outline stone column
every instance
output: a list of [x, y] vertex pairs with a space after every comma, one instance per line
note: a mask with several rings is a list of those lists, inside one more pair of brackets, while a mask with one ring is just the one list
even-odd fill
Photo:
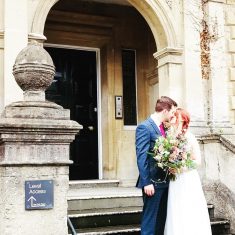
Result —
[[[47, 52], [37, 42], [31, 42], [28, 46], [19, 53], [16, 60], [13, 73], [18, 84], [24, 92], [24, 101], [17, 102], [13, 103], [6, 107], [0, 120], [0, 209], [0, 234], [9, 235], [16, 234], [33, 235], [40, 235], [44, 234], [51, 235], [64, 235], [68, 234], [67, 223], [67, 194], [69, 182], [69, 173], [68, 166], [71, 162], [69, 159], [69, 145], [73, 140], [76, 134], [82, 127], [76, 122], [69, 120], [69, 111], [54, 103], [45, 100], [45, 90], [51, 84], [55, 72], [52, 60]], [[43, 183], [49, 184], [48, 188], [44, 188]], [[46, 194], [51, 190], [50, 195]], [[38, 200], [44, 197], [41, 201]]]
[[207, 124], [206, 123], [204, 103], [203, 83], [202, 76], [201, 68], [200, 47], [200, 35], [202, 15], [201, 7], [201, 0], [184, 0], [183, 9], [183, 22], [184, 26], [183, 30], [184, 36], [184, 79], [185, 107], [189, 112], [191, 116], [191, 126], [202, 127], [204, 128]]
[[226, 58], [225, 35], [224, 4], [223, 6], [224, 0], [212, 0], [205, 4], [204, 9], [205, 13], [207, 16], [207, 23], [209, 26], [209, 30], [211, 39], [212, 39], [209, 45], [210, 47], [210, 77], [208, 83], [208, 97], [209, 101], [208, 110], [208, 121], [211, 131], [216, 133], [222, 131], [223, 134], [228, 133], [232, 131], [229, 121], [229, 112], [228, 93], [228, 89], [227, 85], [228, 79], [227, 62]]
[[182, 56], [183, 50], [180, 48], [169, 48], [167, 47], [155, 53], [154, 54], [154, 58], [157, 59], [158, 63], [158, 67], [159, 87], [159, 96], [166, 95], [176, 100], [180, 105], [184, 105], [184, 88], [183, 83]]

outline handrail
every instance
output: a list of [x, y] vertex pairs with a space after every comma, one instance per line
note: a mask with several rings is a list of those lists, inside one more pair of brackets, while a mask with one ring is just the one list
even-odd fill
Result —
[[72, 232], [72, 235], [77, 235], [77, 234], [76, 230], [75, 230], [73, 225], [68, 215], [67, 217], [67, 221], [70, 228]]
[[231, 135], [215, 134], [209, 134], [207, 135], [203, 135], [199, 136], [198, 140], [203, 143], [207, 143], [211, 141], [217, 141], [221, 143], [222, 145], [228, 149], [233, 153], [235, 153], [235, 144], [234, 139], [235, 141], [235, 135]]
[[235, 141], [235, 136], [233, 135], [221, 135], [220, 139], [223, 145], [228, 148], [231, 152], [235, 153], [235, 144], [234, 139]]

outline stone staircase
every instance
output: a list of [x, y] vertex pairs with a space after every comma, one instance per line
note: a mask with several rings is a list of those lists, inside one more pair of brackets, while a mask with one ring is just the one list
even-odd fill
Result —
[[[133, 187], [118, 187], [118, 181], [113, 180], [113, 181], [98, 180], [96, 181], [74, 181], [70, 182], [70, 188], [68, 196], [68, 216], [76, 232], [72, 232], [69, 228], [69, 234], [73, 235], [77, 234], [88, 235], [123, 234], [129, 234], [134, 235], [140, 234], [140, 222], [142, 206], [142, 191]], [[208, 208], [211, 220], [212, 231], [213, 235], [232, 235], [230, 232], [230, 225], [228, 220], [216, 218], [214, 216], [214, 206], [208, 203]]]

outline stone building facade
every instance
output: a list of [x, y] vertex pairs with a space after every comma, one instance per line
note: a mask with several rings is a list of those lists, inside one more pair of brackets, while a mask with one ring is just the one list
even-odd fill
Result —
[[235, 229], [235, 187], [233, 181], [235, 177], [235, 128], [235, 0], [180, 0], [174, 1], [158, 0], [0, 0], [0, 110], [3, 111], [5, 106], [15, 101], [22, 100], [23, 94], [13, 78], [12, 69], [17, 55], [30, 41], [35, 40], [42, 44], [52, 57], [56, 68], [56, 74], [52, 85], [46, 92], [47, 99], [57, 103], [70, 110], [72, 119], [83, 125], [83, 129], [71, 147], [71, 159], [75, 162], [70, 168], [70, 180], [91, 179], [119, 179], [121, 185], [134, 185], [138, 175], [135, 157], [135, 127], [152, 112], [157, 98], [162, 95], [170, 96], [191, 113], [191, 129], [198, 136], [203, 156], [203, 162], [200, 172], [208, 199], [219, 205], [217, 214], [224, 214], [233, 221], [232, 225]]

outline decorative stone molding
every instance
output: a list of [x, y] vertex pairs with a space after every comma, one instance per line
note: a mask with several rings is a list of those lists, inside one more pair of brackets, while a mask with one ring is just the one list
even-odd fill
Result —
[[145, 76], [148, 82], [148, 83], [150, 86], [158, 83], [159, 82], [158, 75], [158, 70], [159, 69], [155, 68], [154, 69], [146, 73], [146, 76]]
[[55, 4], [60, 0], [50, 0], [52, 1], [45, 0], [39, 0], [39, 2], [37, 8], [35, 12], [34, 18], [32, 24], [31, 31], [32, 33], [36, 33], [43, 34], [45, 22], [46, 22], [46, 19], [49, 12], [53, 6]]
[[228, 149], [233, 153], [235, 153], [235, 135], [223, 135], [215, 134], [211, 134], [209, 135], [203, 135], [198, 138], [199, 141], [204, 144], [213, 143], [217, 142], [222, 144], [222, 145]]
[[183, 49], [181, 48], [173, 48], [167, 47], [163, 49], [155, 53], [154, 52], [154, 56], [156, 59], [160, 59], [168, 55], [182, 55], [183, 51]]
[[[179, 40], [177, 36], [177, 28], [171, 11], [165, 2], [161, 0], [150, 1], [128, 0], [129, 3], [139, 11], [146, 20], [150, 27], [157, 44], [158, 44], [158, 48], [163, 48], [168, 45], [173, 46], [179, 45]], [[59, 0], [50, 0], [52, 1], [44, 0], [40, 0], [35, 11], [33, 20], [30, 32], [43, 35], [45, 23], [49, 12], [55, 3], [56, 4]]]
[[206, 136], [223, 135], [233, 135], [234, 133], [234, 131], [230, 122], [226, 121], [222, 122], [213, 122], [209, 124], [205, 121], [191, 121], [190, 125], [190, 129], [195, 135], [200, 136]]
[[229, 150], [235, 154], [235, 135], [221, 135], [220, 138], [220, 140], [223, 145], [224, 146], [229, 149]]
[[39, 41], [37, 42], [42, 43], [48, 39], [44, 36], [44, 35], [36, 33], [29, 33], [28, 35], [28, 39], [29, 43], [31, 41]]
[[181, 48], [171, 48], [167, 47], [155, 53], [154, 54], [154, 58], [158, 60], [158, 67], [160, 67], [168, 63], [177, 64], [182, 64], [183, 62], [182, 56], [183, 52], [183, 49]]

